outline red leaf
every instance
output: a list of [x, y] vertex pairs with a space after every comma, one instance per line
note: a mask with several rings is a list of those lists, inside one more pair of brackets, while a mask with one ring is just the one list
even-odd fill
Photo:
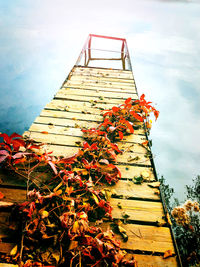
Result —
[[0, 199], [3, 199], [4, 197], [4, 195], [1, 191], [0, 193]]
[[97, 143], [93, 143], [90, 147], [90, 150], [98, 150], [98, 148]]
[[8, 144], [12, 143], [11, 142], [11, 139], [7, 134], [3, 133], [4, 134], [0, 134], [0, 137], [3, 137], [5, 143], [6, 142]]
[[140, 98], [141, 101], [144, 100], [145, 96], [145, 94], [142, 94]]
[[113, 106], [112, 109], [113, 112], [117, 112], [121, 109], [119, 107]]
[[140, 121], [141, 121], [142, 123], [143, 119], [140, 115], [133, 111], [132, 111], [129, 113], [133, 116], [135, 116], [133, 117]]
[[89, 145], [87, 142], [83, 142], [83, 148], [84, 150], [91, 147]]
[[153, 111], [154, 113], [154, 115], [156, 119], [156, 121], [159, 115], [159, 111], [155, 110]]
[[126, 120], [125, 119], [125, 123], [129, 129], [131, 133], [134, 133], [134, 130], [130, 122]]
[[132, 100], [131, 96], [130, 98], [126, 99], [125, 104], [130, 104], [130, 103]]
[[120, 130], [118, 133], [121, 140], [123, 139], [123, 134]]
[[22, 139], [23, 137], [20, 135], [16, 133], [12, 133], [14, 134], [11, 134], [10, 139], [18, 138]]
[[12, 140], [11, 142], [15, 151], [18, 151], [21, 146], [25, 147], [25, 144], [23, 140], [22, 140], [14, 139], [16, 140]]
[[103, 114], [104, 118], [106, 116], [111, 116], [112, 114], [112, 112], [110, 111], [107, 112]]

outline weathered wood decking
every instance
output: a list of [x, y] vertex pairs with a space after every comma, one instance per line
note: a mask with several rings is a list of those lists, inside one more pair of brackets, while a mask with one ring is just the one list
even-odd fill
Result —
[[[145, 130], [141, 128], [132, 135], [119, 142], [119, 148], [126, 150], [123, 155], [118, 155], [118, 165], [122, 174], [122, 179], [113, 187], [117, 193], [110, 201], [113, 208], [112, 214], [114, 218], [121, 219], [124, 211], [130, 216], [127, 224], [123, 225], [127, 232], [129, 238], [127, 242], [122, 242], [121, 247], [127, 250], [130, 254], [134, 254], [138, 262], [139, 267], [158, 267], [164, 266], [168, 267], [177, 266], [176, 255], [169, 226], [166, 219], [158, 188], [151, 188], [148, 184], [155, 180], [155, 174], [151, 160], [147, 155], [146, 147], [139, 145], [146, 140]], [[38, 142], [46, 143], [46, 151], [53, 151], [53, 155], [66, 156], [73, 155], [78, 149], [77, 142], [83, 142], [81, 127], [93, 127], [102, 121], [101, 110], [110, 108], [114, 105], [123, 103], [123, 101], [129, 97], [136, 100], [138, 97], [133, 76], [131, 71], [116, 70], [99, 68], [79, 67], [75, 66], [64, 83], [51, 102], [46, 105], [39, 117], [37, 117], [26, 134]], [[0, 191], [6, 196], [5, 201], [24, 201], [26, 194], [25, 190], [16, 188], [6, 187], [6, 185], [16, 185], [16, 183], [1, 174], [2, 185]], [[138, 185], [134, 184], [132, 180], [134, 177], [139, 175], [146, 170], [149, 174], [148, 181]], [[6, 220], [8, 213], [1, 212], [0, 217], [2, 226], [1, 238], [6, 237]], [[13, 247], [12, 243], [0, 243], [0, 252], [7, 252]], [[168, 250], [171, 250], [174, 256], [167, 259], [163, 259], [163, 253]], [[102, 227], [106, 229], [110, 223], [103, 223]], [[118, 206], [118, 202], [122, 206], [122, 210]]]

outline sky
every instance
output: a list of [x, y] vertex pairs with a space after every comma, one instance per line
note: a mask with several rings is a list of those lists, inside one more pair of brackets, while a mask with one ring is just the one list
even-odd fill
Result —
[[75, 63], [89, 33], [126, 38], [131, 58], [133, 71], [139, 94], [145, 93], [148, 100], [152, 101], [160, 112], [159, 120], [153, 125], [151, 136], [153, 143], [153, 151], [157, 172], [159, 176], [163, 175], [168, 183], [176, 190], [176, 194], [180, 199], [184, 198], [184, 186], [191, 183], [192, 179], [200, 173], [200, 144], [199, 140], [200, 132], [200, 45], [200, 1], [190, 0], [117, 0], [85, 1], [51, 0], [5, 0], [0, 0], [0, 123], [0, 131], [10, 133], [14, 132], [22, 133], [27, 130], [46, 103], [50, 102]]

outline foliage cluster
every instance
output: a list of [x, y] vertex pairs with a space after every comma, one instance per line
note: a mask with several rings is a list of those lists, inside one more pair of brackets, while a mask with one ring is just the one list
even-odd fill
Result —
[[178, 200], [179, 199], [174, 199], [174, 203], [171, 204], [170, 200], [173, 195], [173, 189], [166, 185], [165, 180], [162, 176], [161, 181], [161, 187], [164, 194], [167, 206], [171, 213], [172, 217], [173, 229], [175, 234], [176, 240], [182, 260], [183, 266], [200, 266], [200, 213], [199, 209], [200, 197], [200, 176], [197, 176], [196, 179], [193, 179], [193, 185], [186, 186], [186, 197], [187, 199], [184, 204], [181, 205]]
[[[97, 189], [94, 185], [114, 184], [121, 178], [121, 172], [115, 164], [117, 158], [117, 154], [122, 153], [115, 142], [123, 139], [124, 135], [130, 134], [143, 123], [150, 128], [149, 116], [152, 111], [156, 119], [159, 113], [143, 95], [137, 100], [127, 99], [124, 104], [103, 112], [103, 121], [96, 128], [88, 129], [83, 129], [85, 140], [76, 154], [68, 158], [56, 157], [46, 152], [40, 153], [41, 146], [15, 133], [10, 136], [6, 134], [0, 134], [4, 141], [0, 145], [0, 161], [2, 168], [12, 171], [27, 180], [27, 201], [15, 205], [13, 212], [13, 218], [17, 216], [18, 220], [18, 229], [21, 229], [21, 245], [10, 259], [19, 263], [24, 267], [37, 266], [99, 266], [103, 264], [107, 266], [137, 266], [134, 257], [128, 260], [124, 257], [126, 253], [120, 249], [120, 245], [111, 230], [104, 231], [98, 225], [104, 220], [112, 220], [111, 207], [109, 201], [109, 193], [103, 189]], [[124, 229], [119, 225], [118, 230], [124, 236]], [[92, 224], [88, 222], [97, 222]]]

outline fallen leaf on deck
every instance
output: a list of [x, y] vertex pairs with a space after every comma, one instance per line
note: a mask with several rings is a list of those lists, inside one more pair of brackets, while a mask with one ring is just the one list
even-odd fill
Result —
[[117, 207], [120, 209], [122, 209], [122, 206], [120, 202], [117, 204]]
[[18, 248], [16, 244], [11, 250], [9, 254], [11, 255], [9, 256], [15, 256], [17, 254]]
[[160, 227], [164, 226], [164, 225], [167, 223], [163, 222], [163, 220], [157, 220], [156, 223], [157, 226]]
[[129, 162], [134, 161], [136, 161], [140, 159], [137, 155], [136, 157], [128, 156], [130, 157], [126, 160]]
[[170, 250], [168, 250], [164, 252], [164, 254], [163, 258], [165, 259], [172, 256], [172, 251]]
[[141, 172], [141, 176], [145, 179], [149, 178], [150, 176], [150, 172], [146, 171], [142, 171], [144, 172]]

